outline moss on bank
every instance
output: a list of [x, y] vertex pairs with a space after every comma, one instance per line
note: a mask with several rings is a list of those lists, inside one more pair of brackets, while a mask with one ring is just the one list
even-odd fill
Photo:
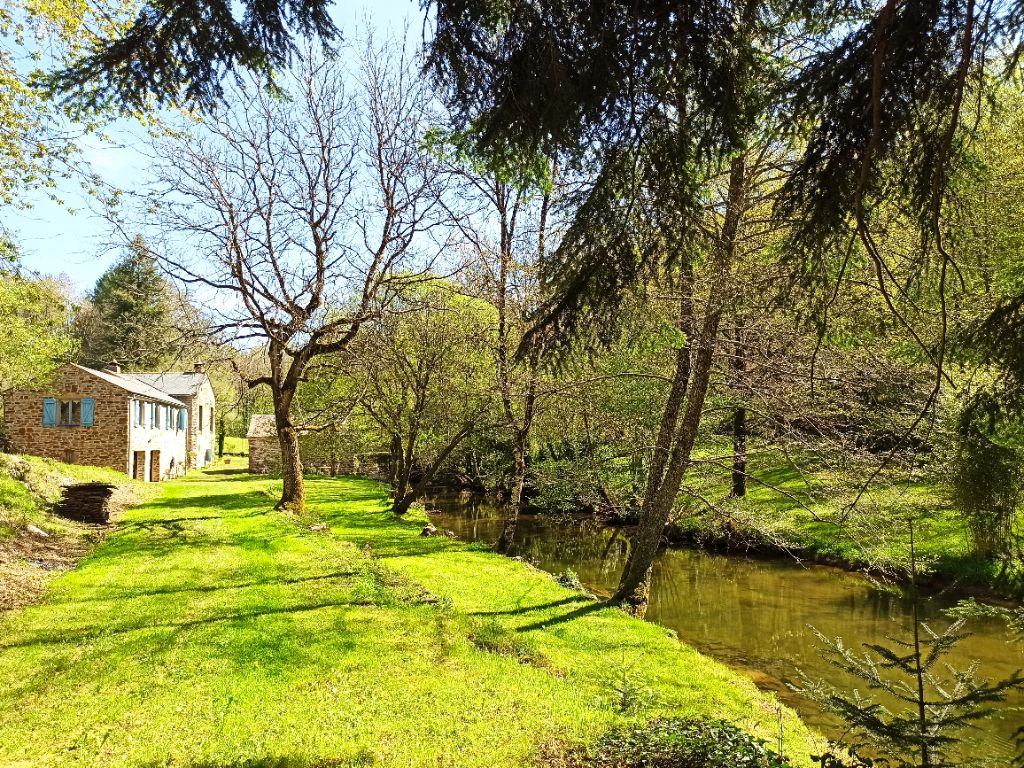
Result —
[[[615, 725], [662, 715], [724, 717], [761, 736], [775, 738], [776, 703], [735, 672], [677, 642], [662, 628], [627, 617], [559, 584], [543, 572], [463, 542], [419, 535], [421, 520], [396, 521], [388, 512], [382, 486], [355, 478], [309, 481], [310, 519], [297, 520], [273, 510], [273, 481], [214, 472], [163, 485], [161, 496], [125, 514], [118, 530], [75, 570], [54, 581], [44, 603], [9, 615], [0, 624], [0, 765], [208, 766], [517, 766], [534, 764], [550, 744], [584, 744]], [[785, 750], [805, 765], [817, 739], [785, 708]]]

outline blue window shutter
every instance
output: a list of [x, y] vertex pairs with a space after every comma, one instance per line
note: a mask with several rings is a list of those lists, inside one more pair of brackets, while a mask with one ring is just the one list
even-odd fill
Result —
[[185, 427], [186, 417], [186, 413], [185, 409], [179, 409], [178, 414], [178, 430], [184, 431]]
[[89, 427], [94, 426], [95, 402], [94, 398], [82, 398], [81, 408], [82, 426], [85, 427]]
[[44, 398], [43, 403], [43, 426], [52, 427], [57, 425], [57, 402], [55, 398]]

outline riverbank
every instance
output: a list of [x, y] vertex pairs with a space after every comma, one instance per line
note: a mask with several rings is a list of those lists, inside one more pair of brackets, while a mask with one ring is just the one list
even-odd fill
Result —
[[737, 673], [678, 642], [663, 628], [628, 617], [560, 584], [539, 570], [462, 541], [419, 535], [422, 520], [397, 521], [386, 510], [386, 491], [377, 483], [349, 478], [310, 480], [310, 513], [300, 521], [273, 510], [275, 481], [213, 472], [162, 485], [160, 496], [125, 513], [119, 527], [77, 569], [54, 580], [43, 603], [9, 614], [0, 623], [0, 765], [215, 766], [515, 766], [535, 764], [551, 746], [587, 743], [614, 725], [664, 715], [723, 717], [775, 743], [781, 711], [785, 753], [807, 766], [817, 739], [794, 715]]
[[801, 464], [767, 451], [750, 461], [747, 494], [741, 499], [729, 498], [729, 475], [714, 465], [699, 466], [693, 477], [695, 491], [702, 497], [717, 499], [714, 512], [689, 503], [673, 523], [671, 537], [713, 549], [770, 553], [864, 572], [901, 584], [909, 571], [911, 520], [914, 526], [915, 547], [921, 578], [937, 586], [962, 588], [963, 593], [1015, 599], [1024, 599], [1024, 564], [1000, 562], [978, 557], [972, 551], [970, 531], [963, 517], [951, 506], [950, 493], [938, 478], [919, 475], [908, 481], [905, 470], [883, 472], [864, 488], [875, 464], [851, 461], [843, 470], [815, 468], [807, 460]]
[[1024, 600], [1024, 562], [1005, 563], [977, 557], [972, 552], [970, 532], [963, 517], [951, 506], [951, 494], [939, 478], [895, 466], [873, 477], [881, 457], [851, 456], [842, 463], [830, 463], [810, 450], [784, 452], [777, 446], [751, 443], [747, 467], [747, 489], [744, 498], [732, 498], [730, 445], [709, 439], [695, 451], [695, 462], [686, 478], [687, 491], [680, 495], [680, 509], [665, 534], [670, 541], [715, 551], [782, 556], [866, 573], [897, 583], [904, 580], [909, 567], [909, 522], [913, 520], [918, 564], [923, 579], [943, 587], [957, 585], [967, 594]]

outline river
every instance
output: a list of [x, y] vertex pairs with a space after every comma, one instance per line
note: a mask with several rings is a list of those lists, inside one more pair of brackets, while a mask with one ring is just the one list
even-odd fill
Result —
[[[842, 637], [849, 647], [868, 642], [892, 645], [888, 637], [905, 638], [910, 627], [910, 604], [902, 594], [879, 588], [863, 577], [830, 567], [801, 564], [791, 559], [715, 554], [688, 548], [668, 548], [660, 554], [654, 566], [648, 619], [676, 631], [682, 641], [748, 674], [760, 688], [771, 691], [801, 714], [805, 721], [833, 737], [841, 732], [839, 721], [791, 687], [800, 684], [800, 672], [844, 689], [856, 684], [822, 658], [811, 626], [829, 637]], [[623, 532], [588, 516], [522, 515], [513, 553], [556, 575], [571, 568], [588, 590], [607, 595], [615, 588], [628, 551]], [[980, 675], [992, 680], [1005, 678], [1024, 665], [1024, 643], [1013, 642], [1001, 620], [972, 618], [967, 625], [971, 634], [957, 646], [947, 661], [960, 670], [977, 662]], [[443, 492], [426, 500], [434, 525], [452, 530], [462, 539], [494, 543], [501, 530], [502, 511], [478, 497]], [[1024, 693], [1014, 693], [995, 715], [971, 727], [964, 751], [971, 756], [991, 759], [993, 765], [1008, 765], [1013, 754], [1012, 734], [1024, 721]], [[937, 594], [930, 596], [923, 609], [927, 621], [937, 632], [949, 624], [940, 611], [956, 602], [955, 595]]]

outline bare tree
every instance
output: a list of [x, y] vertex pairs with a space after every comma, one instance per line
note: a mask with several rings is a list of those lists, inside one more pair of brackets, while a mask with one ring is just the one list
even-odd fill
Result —
[[453, 217], [472, 253], [476, 274], [470, 278], [471, 289], [493, 304], [498, 313], [493, 345], [497, 391], [511, 447], [513, 469], [508, 484], [509, 499], [505, 507], [505, 522], [496, 549], [507, 553], [512, 545], [529, 468], [531, 435], [542, 397], [540, 372], [540, 339], [529, 337], [522, 349], [524, 334], [538, 297], [536, 266], [544, 257], [552, 197], [553, 163], [550, 179], [535, 179], [533, 167], [514, 173], [489, 171], [481, 173], [471, 164], [455, 166], [468, 196], [479, 205], [474, 215]]
[[157, 211], [168, 246], [160, 257], [175, 278], [207, 295], [218, 337], [238, 344], [265, 344], [269, 373], [247, 380], [248, 387], [269, 386], [282, 456], [284, 490], [278, 506], [302, 510], [305, 499], [298, 424], [292, 410], [296, 394], [313, 360], [345, 350], [365, 324], [385, 316], [396, 295], [412, 283], [426, 279], [438, 249], [432, 235], [442, 222], [443, 180], [432, 158], [421, 150], [421, 139], [431, 121], [432, 98], [400, 45], [376, 46], [371, 39], [353, 69], [340, 60], [310, 54], [298, 69], [282, 78], [283, 95], [240, 85], [228, 108], [209, 117], [201, 126], [161, 145]]

